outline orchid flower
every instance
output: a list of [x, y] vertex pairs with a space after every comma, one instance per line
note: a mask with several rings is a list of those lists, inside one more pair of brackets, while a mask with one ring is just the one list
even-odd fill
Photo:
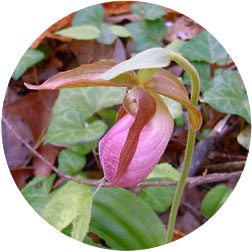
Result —
[[[201, 124], [201, 115], [196, 106], [189, 100], [187, 91], [179, 79], [175, 76], [162, 68], [169, 65], [171, 52], [166, 49], [160, 48], [152, 48], [138, 54], [130, 59], [118, 64], [118, 63], [111, 61], [82, 65], [72, 70], [59, 73], [49, 79], [40, 86], [25, 84], [27, 88], [36, 90], [47, 89], [53, 89], [96, 86], [110, 86], [119, 87], [123, 86], [129, 88], [123, 100], [123, 105], [118, 112], [117, 122], [100, 141], [99, 146], [99, 154], [105, 177], [113, 186], [130, 187], [134, 186], [145, 179], [159, 161], [169, 141], [173, 131], [174, 124], [173, 119], [169, 111], [159, 94], [163, 95], [178, 102], [187, 107], [191, 127], [194, 131], [198, 130]], [[137, 75], [134, 70], [138, 70]]]

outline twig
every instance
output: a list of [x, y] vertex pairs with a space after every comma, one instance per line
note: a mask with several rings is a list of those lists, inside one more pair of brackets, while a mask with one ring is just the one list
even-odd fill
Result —
[[[76, 178], [64, 173], [58, 169], [46, 159], [37, 151], [24, 140], [15, 130], [9, 123], [5, 117], [3, 115], [2, 119], [3, 121], [13, 134], [36, 156], [39, 158], [53, 170], [58, 175], [66, 179], [79, 183], [97, 187], [101, 186], [102, 187], [111, 187], [111, 183], [102, 183], [101, 185], [100, 181], [84, 180], [83, 180]], [[188, 178], [186, 184], [190, 187], [192, 187], [197, 186], [202, 184], [222, 182], [230, 180], [230, 179], [240, 177], [242, 171], [236, 171], [238, 172], [226, 173], [217, 173], [204, 176], [200, 176]], [[145, 182], [139, 183], [136, 187], [159, 186], [166, 186], [177, 185], [178, 181], [158, 181], [154, 182]]]

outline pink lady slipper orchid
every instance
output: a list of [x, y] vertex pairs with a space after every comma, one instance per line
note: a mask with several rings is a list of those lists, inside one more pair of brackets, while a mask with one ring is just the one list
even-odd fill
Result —
[[[84, 65], [69, 71], [59, 73], [49, 79], [40, 86], [25, 84], [29, 89], [51, 89], [70, 88], [88, 86], [124, 86], [128, 87], [128, 91], [123, 100], [123, 105], [118, 113], [118, 119], [116, 123], [99, 142], [99, 154], [105, 177], [113, 186], [130, 187], [134, 186], [145, 179], [159, 161], [170, 139], [173, 129], [173, 119], [168, 109], [159, 95], [159, 93], [178, 102], [187, 107], [188, 111], [191, 128], [196, 131], [201, 126], [201, 114], [197, 109], [190, 101], [186, 90], [178, 78], [167, 71], [160, 69], [170, 64], [169, 51], [162, 48], [152, 48], [140, 53], [132, 58], [119, 64], [110, 61]], [[140, 69], [136, 75], [134, 69]]]

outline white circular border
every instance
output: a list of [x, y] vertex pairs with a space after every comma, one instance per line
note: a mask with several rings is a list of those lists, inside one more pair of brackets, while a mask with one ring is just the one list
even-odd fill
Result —
[[[2, 104], [9, 79], [20, 58], [31, 43], [46, 29], [55, 22], [70, 13], [82, 8], [101, 2], [96, 0], [80, 1], [25, 0], [21, 1], [10, 0], [1, 2], [1, 35], [0, 48], [1, 52], [0, 65], [1, 90], [0, 94]], [[49, 251], [82, 251], [86, 249], [93, 251], [99, 250], [93, 247], [88, 247], [63, 235], [49, 225], [40, 217], [35, 212], [26, 202], [17, 188], [9, 172], [1, 143], [1, 181], [0, 185], [1, 201], [0, 213], [1, 219], [1, 240], [0, 247], [6, 251], [44, 252]], [[238, 67], [246, 87], [251, 102], [251, 62], [248, 58], [251, 54], [251, 14], [250, 1], [242, 1], [238, 2], [233, 0], [225, 1], [215, 0], [207, 1], [197, 0], [155, 1], [147, 1], [148, 2], [156, 3], [183, 13], [200, 24], [215, 36], [226, 49], [234, 60]], [[191, 250], [195, 252], [200, 251], [217, 251], [226, 250], [230, 252], [240, 250], [248, 251], [251, 246], [252, 207], [251, 200], [251, 191], [252, 171], [250, 166], [251, 162], [250, 154], [245, 169], [238, 184], [229, 199], [213, 218], [201, 227], [186, 237], [170, 244], [151, 250], [160, 251], [164, 250], [175, 251]]]

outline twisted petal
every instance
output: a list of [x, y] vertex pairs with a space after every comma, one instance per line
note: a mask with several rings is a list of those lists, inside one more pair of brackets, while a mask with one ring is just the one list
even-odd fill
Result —
[[156, 102], [156, 112], [152, 118], [142, 129], [140, 133], [136, 149], [130, 162], [127, 166], [123, 174], [117, 182], [113, 183], [117, 175], [121, 151], [123, 150], [129, 131], [136, 118], [129, 114], [128, 114], [121, 118], [110, 130], [99, 143], [99, 151], [101, 163], [103, 168], [105, 177], [116, 186], [127, 187], [131, 187], [136, 185], [147, 177], [154, 167], [159, 161], [170, 139], [173, 129], [173, 120], [166, 106], [158, 94], [151, 93]]

